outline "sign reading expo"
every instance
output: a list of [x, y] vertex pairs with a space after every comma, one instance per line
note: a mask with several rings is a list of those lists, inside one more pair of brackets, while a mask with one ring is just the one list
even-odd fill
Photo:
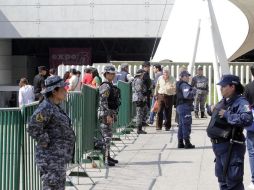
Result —
[[89, 48], [49, 48], [49, 58], [50, 68], [56, 68], [60, 65], [62, 64], [67, 65], [91, 65], [91, 49]]

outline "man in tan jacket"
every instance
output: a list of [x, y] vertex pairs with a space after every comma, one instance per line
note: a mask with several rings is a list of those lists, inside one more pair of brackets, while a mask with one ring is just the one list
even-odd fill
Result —
[[163, 70], [163, 75], [158, 78], [155, 89], [155, 95], [158, 102], [158, 108], [159, 106], [156, 124], [156, 130], [160, 130], [162, 129], [163, 117], [163, 112], [165, 112], [165, 130], [168, 131], [170, 130], [171, 126], [171, 120], [172, 112], [173, 100], [174, 96], [176, 93], [176, 81], [174, 77], [170, 76], [170, 72], [168, 67], [165, 67]]

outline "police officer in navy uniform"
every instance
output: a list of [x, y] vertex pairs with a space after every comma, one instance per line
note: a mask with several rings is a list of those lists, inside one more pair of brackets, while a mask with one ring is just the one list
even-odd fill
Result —
[[100, 127], [102, 138], [105, 144], [104, 150], [103, 150], [105, 165], [108, 166], [115, 166], [116, 163], [118, 163], [118, 160], [113, 159], [110, 155], [110, 145], [112, 138], [113, 134], [112, 129], [113, 123], [116, 122], [117, 117], [118, 109], [120, 105], [119, 100], [120, 102], [120, 92], [117, 87], [113, 85], [113, 81], [115, 77], [115, 73], [116, 73], [114, 66], [110, 65], [109, 66], [105, 66], [104, 71], [104, 73], [105, 81], [100, 85], [99, 90], [99, 102], [98, 115], [100, 123]]
[[44, 96], [44, 100], [40, 103], [38, 107], [34, 112], [28, 124], [28, 133], [37, 143], [35, 151], [35, 160], [37, 165], [40, 172], [41, 178], [43, 182], [43, 190], [65, 190], [66, 170], [66, 164], [70, 162], [73, 158], [74, 150], [75, 139], [75, 135], [73, 130], [71, 126], [71, 121], [69, 117], [65, 112], [60, 106], [61, 102], [65, 99], [66, 95], [66, 91], [64, 87], [68, 85], [68, 83], [66, 83], [58, 76], [50, 76], [45, 81], [45, 88], [42, 93]]
[[128, 70], [129, 70], [129, 66], [128, 63], [122, 63], [121, 66], [121, 70], [118, 74], [117, 72], [116, 81], [120, 81], [118, 80], [125, 82], [130, 82], [134, 79], [132, 75], [131, 77], [131, 75]]
[[208, 113], [210, 115], [212, 114], [211, 120], [209, 124], [207, 129], [207, 133], [211, 140], [214, 153], [216, 157], [215, 166], [215, 174], [218, 179], [220, 190], [244, 190], [243, 180], [244, 170], [244, 157], [246, 149], [245, 143], [245, 138], [243, 132], [244, 127], [248, 127], [252, 124], [253, 118], [252, 113], [247, 100], [241, 94], [243, 93], [244, 89], [240, 82], [239, 77], [234, 75], [224, 75], [221, 80], [217, 85], [221, 85], [221, 92], [223, 99], [214, 107], [209, 106]]
[[[195, 146], [191, 144], [190, 139], [191, 130], [192, 118], [191, 112], [193, 111], [193, 104], [194, 98], [196, 94], [196, 89], [194, 88], [189, 84], [188, 85], [190, 74], [185, 70], [180, 73], [180, 80], [176, 85], [176, 93], [177, 99], [176, 106], [177, 104], [176, 110], [179, 116], [179, 120], [178, 139], [178, 148], [187, 148], [185, 149], [195, 148]], [[183, 140], [184, 141], [186, 142], [184, 144]]]

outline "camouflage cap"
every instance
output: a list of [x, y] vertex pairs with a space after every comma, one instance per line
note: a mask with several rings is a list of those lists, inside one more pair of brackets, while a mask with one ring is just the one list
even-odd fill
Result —
[[115, 68], [114, 66], [110, 65], [106, 66], [104, 68], [104, 73], [116, 73]]
[[48, 77], [45, 81], [45, 89], [41, 91], [42, 94], [46, 94], [45, 93], [53, 91], [56, 87], [64, 87], [68, 85], [69, 83], [64, 82], [64, 81], [61, 77], [57, 76], [52, 76]]

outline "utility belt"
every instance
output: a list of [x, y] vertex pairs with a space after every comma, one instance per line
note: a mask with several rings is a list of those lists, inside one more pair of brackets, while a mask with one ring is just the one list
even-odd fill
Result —
[[177, 105], [186, 104], [192, 105], [193, 104], [193, 100], [181, 99], [183, 100], [178, 100], [177, 103]]
[[218, 138], [212, 138], [210, 139], [213, 145], [214, 144], [218, 144], [228, 142], [230, 142], [230, 139]]
[[238, 137], [234, 138], [236, 139], [232, 139], [218, 138], [212, 138], [210, 139], [213, 145], [214, 144], [219, 144], [227, 142], [235, 143], [240, 144], [245, 144], [245, 142], [243, 138], [241, 137], [236, 138]]

